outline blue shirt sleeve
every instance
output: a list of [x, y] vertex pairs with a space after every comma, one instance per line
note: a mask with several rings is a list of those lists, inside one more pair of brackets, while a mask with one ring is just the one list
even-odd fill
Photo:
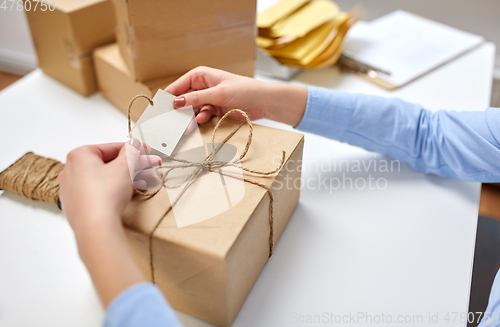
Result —
[[134, 285], [125, 290], [114, 299], [107, 310], [103, 326], [108, 327], [182, 327], [173, 310], [168, 304], [158, 288], [152, 283], [143, 282]]
[[309, 86], [307, 107], [303, 118], [297, 128], [304, 131], [313, 133], [361, 147], [367, 150], [381, 153], [385, 156], [405, 162], [419, 172], [436, 174], [444, 177], [467, 181], [492, 182], [500, 182], [500, 108], [492, 108], [479, 112], [429, 111], [418, 105], [408, 103], [399, 99], [392, 99], [360, 94], [353, 94]]
[[490, 294], [488, 305], [485, 311], [480, 323], [477, 327], [484, 327], [489, 326], [491, 327], [500, 325], [500, 270], [499, 270], [494, 280]]

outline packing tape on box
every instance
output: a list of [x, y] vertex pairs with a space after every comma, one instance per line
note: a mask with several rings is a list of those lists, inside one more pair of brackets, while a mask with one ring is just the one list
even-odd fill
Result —
[[[188, 46], [192, 49], [204, 48], [209, 47], [214, 47], [227, 44], [231, 44], [243, 37], [249, 37], [256, 38], [257, 32], [254, 24], [246, 24], [232, 27], [226, 29], [222, 28], [193, 33], [189, 33], [181, 35], [168, 35], [168, 33], [157, 33], [152, 31], [150, 27], [137, 27], [125, 25], [126, 34], [127, 36], [126, 40], [127, 44], [133, 45], [138, 39], [142, 42], [165, 41], [168, 40], [171, 42], [177, 40], [186, 40], [182, 45]], [[207, 36], [211, 36], [209, 45], [205, 40]], [[193, 42], [194, 40], [203, 42]]]
[[[229, 30], [246, 26], [249, 28], [255, 29], [255, 12], [245, 12], [241, 13], [235, 13], [206, 18], [208, 22], [217, 22], [210, 25], [217, 25], [217, 27], [204, 29], [200, 30], [186, 31], [187, 27], [193, 22], [188, 19], [181, 21], [176, 20], [176, 25], [172, 27], [172, 23], [167, 21], [149, 25], [128, 25], [129, 28], [132, 29], [136, 37], [141, 41], [158, 40], [179, 37], [191, 34], [202, 34], [216, 31]], [[198, 25], [202, 25], [203, 22], [198, 22]], [[177, 29], [174, 27], [178, 26]]]
[[[201, 33], [193, 33], [164, 39], [154, 38], [138, 41], [140, 39], [136, 34], [133, 27], [126, 26], [125, 34], [127, 51], [134, 60], [141, 60], [146, 61], [145, 56], [150, 58], [152, 53], [162, 53], [161, 62], [169, 55], [182, 55], [187, 54], [188, 58], [195, 56], [200, 51], [207, 51], [208, 60], [213, 59], [215, 51], [218, 51], [217, 58], [225, 64], [239, 62], [242, 58], [230, 50], [235, 49], [244, 55], [253, 58], [255, 51], [256, 30], [252, 24], [251, 26], [241, 26], [225, 30], [223, 29], [208, 31]], [[157, 64], [160, 59], [156, 55], [155, 60]], [[147, 61], [151, 63], [151, 59]]]
[[71, 66], [76, 69], [82, 69], [82, 59], [88, 58], [92, 56], [92, 52], [81, 53], [76, 43], [67, 39], [64, 39], [64, 46], [67, 59], [70, 65]]

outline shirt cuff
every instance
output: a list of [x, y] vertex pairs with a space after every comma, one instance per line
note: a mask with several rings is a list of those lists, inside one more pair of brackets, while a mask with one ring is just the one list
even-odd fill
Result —
[[355, 106], [355, 99], [353, 95], [349, 93], [322, 88], [309, 86], [308, 88], [308, 99], [306, 108], [303, 119], [295, 128], [302, 131], [321, 135], [332, 139], [341, 140], [343, 136], [348, 129], [352, 119]]
[[157, 326], [182, 327], [173, 310], [168, 304], [160, 291], [154, 284], [147, 282], [142, 282], [131, 286], [118, 295], [111, 303], [107, 310], [103, 326], [106, 327], [133, 327], [146, 326], [150, 327]]

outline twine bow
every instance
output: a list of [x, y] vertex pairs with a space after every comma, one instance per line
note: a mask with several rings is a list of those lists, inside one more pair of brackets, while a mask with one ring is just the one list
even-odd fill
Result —
[[[149, 235], [149, 246], [151, 277], [153, 284], [155, 280], [152, 243], [154, 234], [164, 219], [172, 210], [174, 205], [177, 204], [182, 196], [200, 175], [207, 171], [212, 172], [248, 183], [255, 185], [266, 190], [270, 200], [269, 205], [269, 225], [270, 229], [269, 238], [269, 257], [273, 255], [274, 241], [274, 198], [270, 188], [260, 182], [226, 172], [221, 169], [226, 166], [232, 166], [239, 167], [244, 171], [250, 174], [258, 176], [265, 177], [276, 174], [283, 166], [285, 159], [285, 151], [282, 151], [282, 156], [280, 164], [273, 170], [267, 172], [249, 169], [239, 165], [238, 164], [247, 154], [251, 145], [253, 134], [253, 126], [247, 114], [243, 111], [239, 109], [233, 109], [223, 115], [214, 128], [211, 139], [212, 147], [212, 151], [200, 162], [195, 162], [171, 156], [169, 160], [176, 161], [175, 165], [157, 167], [160, 173], [161, 181], [160, 187], [154, 191], [143, 191], [136, 188], [137, 193], [149, 199], [155, 196], [160, 191], [161, 187], [170, 188], [176, 188], [185, 184], [176, 198], [172, 201], [170, 206], [158, 221]], [[249, 135], [243, 153], [237, 158], [228, 162], [219, 160], [215, 160], [215, 156], [220, 150], [240, 129], [246, 123], [249, 127]], [[217, 131], [223, 120], [233, 113], [239, 113], [246, 119], [242, 123], [226, 136], [216, 149], [215, 145], [215, 136]], [[169, 173], [174, 169], [194, 168], [192, 172], [181, 182], [174, 185], [166, 185], [165, 182]], [[137, 95], [129, 103], [127, 116], [129, 136], [131, 135], [131, 109], [134, 101], [140, 98], [146, 98], [152, 106], [154, 104], [153, 100], [145, 95]]]

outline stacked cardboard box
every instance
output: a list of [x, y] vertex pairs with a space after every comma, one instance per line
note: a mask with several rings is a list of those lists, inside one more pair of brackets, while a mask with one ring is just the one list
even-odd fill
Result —
[[[199, 0], [113, 0], [117, 24], [116, 29], [117, 44], [102, 47], [94, 52], [94, 57], [99, 88], [103, 95], [107, 99], [122, 111], [126, 113], [130, 99], [135, 95], [142, 94], [152, 97], [159, 88], [164, 88], [183, 74], [196, 67], [202, 65], [220, 69], [246, 76], [253, 76], [255, 60], [256, 16], [256, 0], [217, 0], [208, 2]], [[147, 102], [139, 102], [134, 105], [131, 118], [136, 121], [147, 106]]]
[[83, 95], [87, 96], [97, 91], [97, 87], [92, 59], [92, 52], [94, 48], [113, 42], [115, 38], [115, 24], [113, 7], [111, 2], [107, 0], [59, 0], [55, 2], [55, 7], [44, 7], [36, 1], [25, 0], [31, 2], [31, 5], [26, 5], [30, 10], [26, 12], [38, 58], [39, 67], [47, 74]]
[[[203, 65], [226, 70], [240, 75], [253, 76], [255, 56], [256, 21], [256, 0], [217, 0], [208, 2], [199, 0], [61, 0], [56, 2], [55, 8], [38, 8], [26, 11], [41, 70], [85, 96], [92, 94], [99, 88], [107, 99], [124, 112], [129, 101], [134, 94], [153, 95], [159, 87], [164, 87], [192, 68]], [[95, 69], [92, 54], [99, 47], [93, 57], [101, 63]], [[115, 34], [119, 45], [105, 46], [115, 41]], [[37, 1], [25, 0], [32, 2], [31, 8], [35, 8]], [[133, 115], [136, 120], [142, 109]], [[111, 76], [120, 76], [119, 80]]]
[[[105, 98], [125, 114], [127, 114], [129, 101], [136, 95], [141, 94], [146, 95], [152, 98], [158, 89], [163, 89], [176, 79], [178, 76], [169, 77], [162, 79], [152, 80], [148, 82], [136, 82], [133, 78], [121, 54], [117, 44], [115, 43], [97, 49], [94, 53], [94, 59], [97, 78], [100, 91]], [[147, 100], [143, 103], [139, 102], [133, 106], [131, 113], [131, 118], [136, 122], [147, 105]]]
[[[135, 80], [132, 73], [121, 54], [118, 44], [115, 43], [98, 48], [94, 52], [94, 60], [96, 73], [99, 89], [104, 97], [121, 111], [127, 115], [128, 105], [130, 101], [135, 95], [142, 94], [152, 98], [158, 89], [163, 89], [182, 75], [181, 74], [140, 82]], [[254, 59], [249, 59], [245, 61], [226, 64], [221, 64], [218, 68], [224, 70], [238, 73], [243, 75], [252, 76], [254, 64]], [[133, 121], [137, 121], [147, 106], [147, 101], [139, 101], [132, 106], [131, 117]]]
[[[216, 0], [212, 1], [192, 0], [113, 0], [117, 19], [117, 40], [124, 58], [135, 80], [144, 81], [182, 74], [198, 66], [203, 65], [217, 68], [226, 67], [232, 64], [235, 68], [234, 73], [253, 76], [255, 52], [256, 25], [256, 0]], [[237, 64], [245, 62], [244, 67]]]

